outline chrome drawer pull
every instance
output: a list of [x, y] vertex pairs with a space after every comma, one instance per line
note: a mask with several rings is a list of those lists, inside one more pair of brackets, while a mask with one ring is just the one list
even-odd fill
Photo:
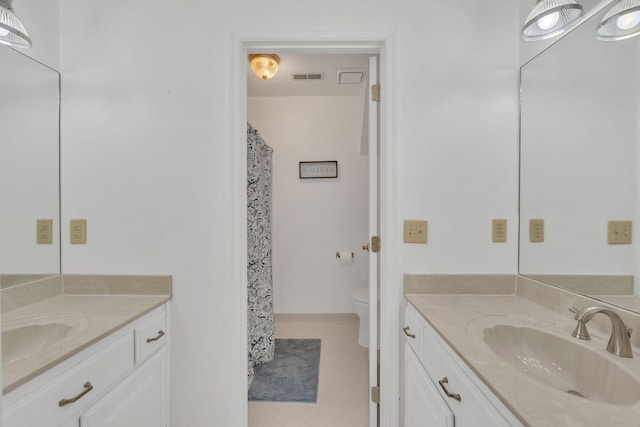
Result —
[[70, 399], [61, 399], [58, 404], [60, 408], [61, 407], [71, 403], [73, 403], [77, 401], [92, 390], [93, 388], [92, 384], [90, 382], [86, 382], [83, 386], [83, 391], [75, 397]]
[[159, 340], [161, 337], [165, 335], [165, 332], [159, 329], [158, 334], [155, 338], [147, 338], [146, 341], [147, 343], [151, 343], [151, 342]]
[[445, 384], [448, 384], [448, 378], [445, 376], [443, 379], [439, 381], [439, 383], [441, 387], [447, 396], [461, 402], [461, 395], [459, 394], [454, 394], [449, 392]]
[[416, 337], [416, 335], [412, 333], [409, 333], [410, 328], [409, 326], [405, 326], [403, 329], [404, 332], [406, 336], [415, 339]]

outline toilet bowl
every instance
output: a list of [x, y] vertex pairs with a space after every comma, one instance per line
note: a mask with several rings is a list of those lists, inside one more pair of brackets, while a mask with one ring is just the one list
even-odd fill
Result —
[[[358, 289], [352, 292], [352, 301], [355, 313], [360, 318], [359, 327], [358, 344], [365, 348], [369, 347], [369, 288], [364, 288], [362, 289]], [[377, 314], [378, 347], [379, 349], [379, 299], [378, 302], [378, 316]]]

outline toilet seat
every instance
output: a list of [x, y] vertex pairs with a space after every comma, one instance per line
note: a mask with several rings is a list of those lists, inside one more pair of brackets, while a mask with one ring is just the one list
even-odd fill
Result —
[[[352, 299], [357, 302], [365, 304], [369, 304], [369, 289], [365, 288], [361, 288], [363, 289], [358, 289], [352, 292]], [[378, 305], [379, 303], [379, 298], [378, 300]]]

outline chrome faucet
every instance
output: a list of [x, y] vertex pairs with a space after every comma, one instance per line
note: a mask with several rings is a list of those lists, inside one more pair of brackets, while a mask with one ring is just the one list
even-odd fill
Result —
[[591, 340], [590, 336], [585, 323], [590, 321], [593, 316], [598, 313], [602, 313], [606, 315], [610, 318], [612, 325], [611, 336], [607, 345], [607, 351], [617, 356], [629, 358], [633, 357], [630, 341], [630, 337], [632, 332], [632, 328], [626, 326], [621, 317], [612, 310], [606, 307], [598, 306], [591, 306], [578, 311], [573, 307], [569, 310], [575, 313], [575, 319], [579, 322], [571, 335], [582, 340]]

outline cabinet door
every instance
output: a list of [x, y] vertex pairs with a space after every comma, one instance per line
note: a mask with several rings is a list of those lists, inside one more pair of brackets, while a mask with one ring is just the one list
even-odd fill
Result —
[[129, 376], [85, 413], [80, 417], [80, 427], [165, 427], [167, 423], [165, 415], [166, 409], [167, 384], [166, 379], [166, 349], [162, 349]]
[[436, 389], [433, 383], [428, 376], [409, 344], [405, 343], [404, 349], [405, 357], [404, 414], [404, 419], [405, 427], [453, 427], [454, 423], [454, 419], [453, 414]]

